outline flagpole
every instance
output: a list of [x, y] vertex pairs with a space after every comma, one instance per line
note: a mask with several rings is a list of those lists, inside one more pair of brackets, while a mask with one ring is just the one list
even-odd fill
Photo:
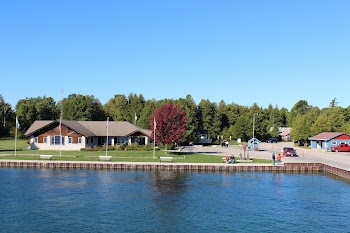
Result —
[[154, 119], [154, 142], [153, 155], [153, 159], [155, 159], [155, 136], [156, 124], [155, 117]]
[[106, 148], [106, 157], [108, 153], [108, 127], [109, 117], [107, 117], [107, 121], [106, 125], [107, 131], [107, 135]]
[[62, 154], [62, 132], [61, 128], [63, 112], [63, 89], [61, 89], [61, 107], [60, 120], [59, 124], [60, 132], [60, 158]]
[[16, 120], [15, 125], [16, 123], [15, 130], [15, 155], [16, 157], [16, 153], [17, 141], [17, 133], [18, 123], [18, 119], [16, 115]]
[[61, 128], [62, 118], [62, 114], [61, 112], [59, 125], [60, 131], [60, 156], [61, 158], [62, 150], [62, 132]]

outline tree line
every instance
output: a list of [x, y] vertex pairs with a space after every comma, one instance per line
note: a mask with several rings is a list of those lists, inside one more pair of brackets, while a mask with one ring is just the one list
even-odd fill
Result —
[[187, 125], [181, 141], [196, 141], [200, 135], [200, 130], [207, 130], [209, 137], [215, 141], [241, 138], [245, 142], [253, 136], [253, 126], [254, 134], [258, 139], [263, 141], [270, 137], [278, 137], [280, 127], [292, 127], [291, 139], [302, 144], [306, 144], [308, 138], [322, 132], [343, 132], [350, 133], [350, 106], [346, 108], [338, 107], [335, 97], [330, 103], [328, 108], [321, 109], [317, 107], [309, 105], [306, 100], [299, 100], [290, 111], [283, 107], [269, 105], [267, 108], [263, 108], [254, 103], [250, 106], [244, 106], [234, 103], [226, 103], [222, 99], [218, 104], [207, 99], [202, 99], [197, 105], [190, 94], [184, 98], [159, 100], [151, 99], [146, 100], [142, 94], [138, 95], [131, 93], [127, 96], [118, 93], [104, 105], [93, 95], [72, 94], [56, 103], [52, 97], [32, 97], [18, 100], [14, 110], [0, 94], [0, 114], [1, 120], [0, 137], [13, 137], [15, 128], [15, 118], [18, 117], [21, 133], [25, 132], [35, 120], [52, 120], [59, 119], [61, 115], [63, 120], [102, 121], [108, 117], [116, 121], [127, 121], [139, 127], [146, 129], [151, 129], [154, 112], [166, 103], [178, 104], [186, 113]]

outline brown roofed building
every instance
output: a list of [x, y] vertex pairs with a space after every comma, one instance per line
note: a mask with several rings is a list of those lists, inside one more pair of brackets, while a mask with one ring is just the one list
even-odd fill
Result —
[[292, 128], [288, 127], [280, 127], [279, 130], [280, 134], [279, 135], [281, 138], [281, 140], [286, 141], [290, 141], [291, 138], [290, 135]]
[[[25, 134], [26, 136], [30, 136], [30, 149], [55, 150], [79, 150], [82, 148], [87, 148], [106, 144], [107, 136], [107, 121], [69, 121], [65, 120], [61, 121], [61, 129], [59, 120], [38, 120], [32, 124]], [[124, 121], [108, 121], [108, 145], [124, 144], [125, 143], [130, 144], [136, 142], [141, 145], [149, 144], [152, 132], [135, 126], [128, 122]], [[62, 135], [62, 141], [59, 140]]]

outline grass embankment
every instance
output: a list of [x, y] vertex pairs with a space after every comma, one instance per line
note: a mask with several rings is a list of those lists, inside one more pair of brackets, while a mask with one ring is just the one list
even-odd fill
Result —
[[[40, 154], [48, 154], [53, 155], [53, 160], [62, 161], [98, 161], [100, 156], [106, 155], [106, 151], [61, 151], [61, 157], [60, 155], [60, 151], [54, 150], [55, 151], [43, 150], [29, 150], [28, 145], [26, 140], [17, 140], [17, 156], [15, 156], [15, 144], [14, 140], [0, 140], [0, 159], [29, 160], [38, 160]], [[165, 156], [164, 151], [156, 151], [155, 155], [156, 159], [153, 158], [153, 151], [122, 151], [114, 150], [112, 151], [108, 151], [108, 155], [112, 157], [112, 162], [159, 162], [159, 157]], [[184, 163], [222, 163], [222, 156], [204, 154], [182, 153], [170, 153], [168, 154], [174, 158], [173, 162]], [[253, 163], [270, 163], [270, 160], [258, 159], [253, 159]]]

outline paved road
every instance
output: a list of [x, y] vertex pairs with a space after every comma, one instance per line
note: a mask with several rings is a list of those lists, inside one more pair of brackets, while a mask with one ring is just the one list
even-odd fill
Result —
[[[326, 152], [325, 150], [317, 149], [305, 149], [294, 146], [292, 142], [281, 142], [277, 143], [260, 143], [260, 151], [246, 151], [251, 158], [255, 158], [270, 159], [273, 152], [277, 155], [283, 148], [287, 146], [295, 148], [299, 157], [284, 157], [282, 162], [303, 162], [322, 163], [327, 164], [341, 168], [350, 171], [350, 153], [346, 152]], [[227, 147], [229, 148], [219, 146], [213, 147], [200, 147], [194, 146], [193, 148], [187, 147], [183, 148], [183, 152], [191, 152], [211, 154], [219, 156], [231, 155], [232, 154], [237, 157], [239, 157], [239, 154], [244, 152], [241, 148], [237, 146]]]

